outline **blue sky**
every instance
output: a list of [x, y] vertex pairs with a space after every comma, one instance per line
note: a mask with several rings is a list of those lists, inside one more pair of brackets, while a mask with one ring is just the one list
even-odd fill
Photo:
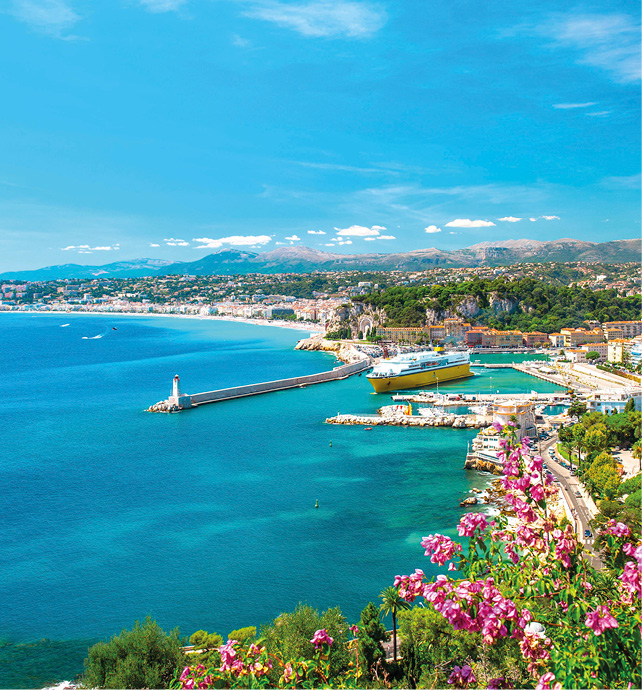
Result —
[[479, 242], [524, 238], [547, 240], [570, 237], [595, 241], [640, 237], [640, 115], [639, 2], [625, 1], [591, 3], [509, 0], [286, 1], [277, 0], [0, 0], [0, 271], [63, 263], [99, 263], [141, 257], [191, 261], [223, 246], [264, 251], [294, 244], [340, 253], [408, 251], [432, 246], [450, 250]]

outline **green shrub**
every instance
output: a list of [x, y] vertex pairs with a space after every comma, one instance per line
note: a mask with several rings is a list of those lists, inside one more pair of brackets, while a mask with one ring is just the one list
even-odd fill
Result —
[[90, 648], [85, 662], [85, 671], [82, 677], [82, 685], [92, 688], [168, 688], [175, 672], [185, 661], [178, 629], [166, 634], [155, 621], [148, 617], [142, 625], [137, 620], [132, 630], [125, 630], [107, 642], [98, 643]]

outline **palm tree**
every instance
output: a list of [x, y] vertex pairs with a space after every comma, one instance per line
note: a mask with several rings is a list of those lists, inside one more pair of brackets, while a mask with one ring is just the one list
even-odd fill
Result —
[[382, 618], [386, 616], [390, 613], [392, 614], [393, 630], [393, 659], [396, 663], [397, 651], [396, 618], [397, 611], [410, 608], [410, 604], [402, 599], [397, 588], [393, 586], [389, 586], [379, 595], [382, 600], [380, 608]]

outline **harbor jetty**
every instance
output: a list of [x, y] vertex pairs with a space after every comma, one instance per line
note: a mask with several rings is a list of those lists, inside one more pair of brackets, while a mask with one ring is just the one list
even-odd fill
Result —
[[179, 375], [174, 376], [172, 395], [166, 400], [161, 401], [149, 407], [147, 411], [154, 412], [176, 412], [206, 404], [244, 397], [311, 385], [344, 379], [367, 370], [371, 365], [369, 358], [364, 358], [354, 362], [337, 367], [329, 371], [303, 376], [209, 391], [191, 394], [185, 394], [181, 391]]
[[447, 427], [458, 428], [475, 428], [479, 429], [489, 426], [492, 422], [492, 415], [482, 414], [456, 414], [425, 409], [420, 409], [418, 414], [412, 414], [412, 405], [389, 405], [379, 409], [376, 414], [338, 414], [325, 420], [326, 424], [361, 425], [368, 427], [383, 426]]

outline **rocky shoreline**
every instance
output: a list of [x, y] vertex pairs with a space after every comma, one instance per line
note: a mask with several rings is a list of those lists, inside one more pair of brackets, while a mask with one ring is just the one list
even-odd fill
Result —
[[366, 356], [352, 345], [332, 340], [326, 340], [323, 335], [319, 335], [299, 340], [294, 348], [297, 350], [320, 351], [333, 352], [339, 360], [345, 363], [353, 363], [364, 359]]

